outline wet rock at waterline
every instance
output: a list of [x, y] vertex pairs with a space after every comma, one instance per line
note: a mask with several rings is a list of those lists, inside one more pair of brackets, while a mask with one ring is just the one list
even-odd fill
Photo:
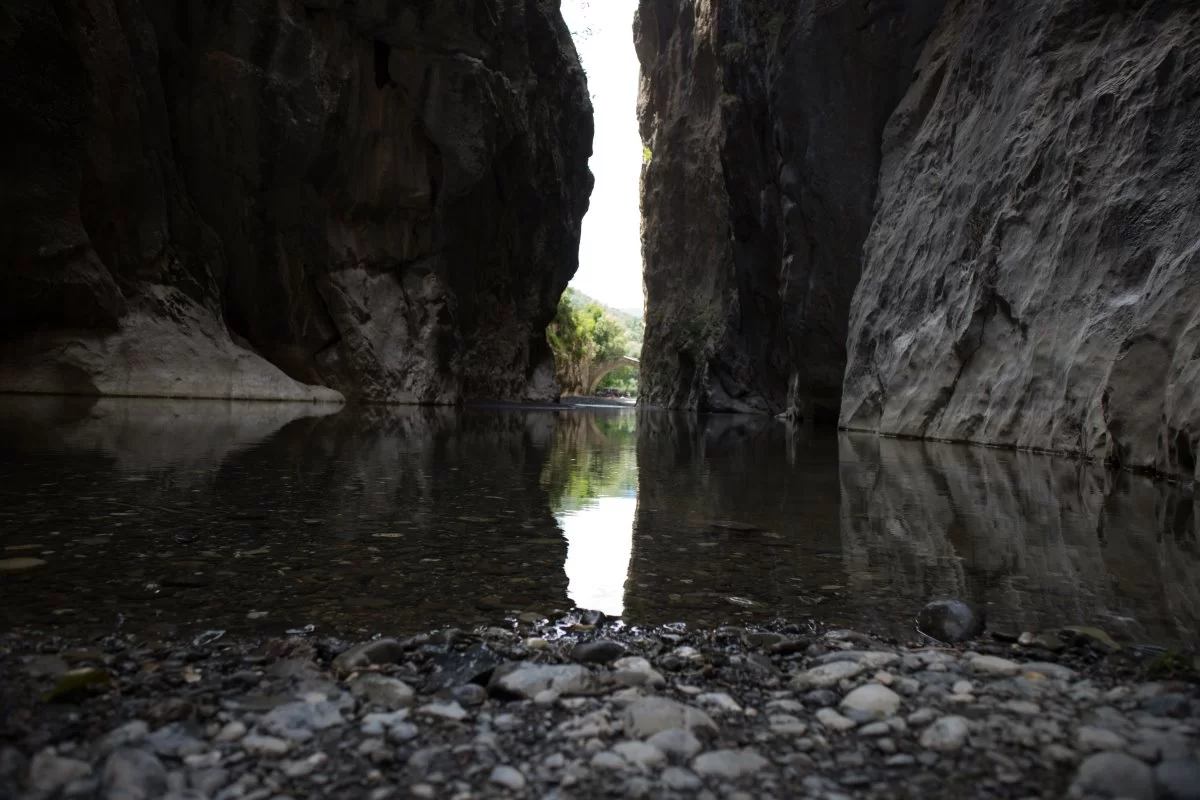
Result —
[[609, 640], [597, 640], [581, 643], [574, 648], [571, 653], [572, 660], [582, 663], [590, 663], [603, 664], [610, 663], [620, 658], [627, 652], [625, 647], [619, 643]]
[[924, 606], [917, 617], [917, 629], [922, 633], [936, 640], [947, 643], [959, 643], [979, 636], [984, 632], [985, 616], [983, 610], [974, 604], [958, 600], [949, 599], [933, 601]]
[[10, 90], [0, 101], [10, 144], [0, 156], [5, 192], [0, 231], [7, 257], [0, 269], [0, 390], [30, 392], [338, 401], [342, 399], [446, 403], [465, 397], [548, 399], [555, 394], [553, 363], [543, 330], [577, 264], [580, 227], [593, 181], [587, 167], [593, 128], [585, 77], [557, 4], [528, 3], [468, 11], [453, 4], [270, 3], [244, 0], [225, 6], [143, 0], [50, 6], [40, 0], [6, 1], [0, 64]]
[[392, 638], [382, 638], [353, 646], [340, 654], [333, 660], [333, 669], [340, 673], [347, 674], [368, 666], [395, 663], [402, 658], [407, 648], [404, 643]]

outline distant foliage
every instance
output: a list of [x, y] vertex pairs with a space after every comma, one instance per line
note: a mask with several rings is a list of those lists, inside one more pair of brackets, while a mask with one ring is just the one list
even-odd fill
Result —
[[579, 293], [569, 289], [560, 298], [555, 318], [547, 328], [547, 338], [555, 357], [559, 380], [564, 389], [571, 392], [583, 390], [590, 365], [603, 363], [626, 355], [639, 356], [643, 327], [641, 318], [611, 310]]
[[637, 394], [639, 379], [638, 372], [630, 365], [625, 365], [617, 368], [603, 377], [598, 385], [598, 389], [610, 389], [631, 394]]

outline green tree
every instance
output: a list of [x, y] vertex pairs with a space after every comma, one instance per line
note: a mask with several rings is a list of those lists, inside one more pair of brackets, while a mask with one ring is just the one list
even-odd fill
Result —
[[615, 312], [569, 289], [560, 297], [555, 317], [547, 329], [547, 338], [554, 354], [558, 379], [564, 391], [570, 393], [585, 391], [590, 367], [595, 364], [611, 361], [625, 355], [640, 354], [640, 341], [633, 341], [631, 324], [632, 316]]
[[603, 309], [594, 305], [588, 308], [589, 313], [595, 314], [595, 323], [592, 336], [595, 344], [594, 361], [603, 362], [618, 358], [627, 354], [629, 347], [629, 341], [625, 328], [616, 320], [605, 313]]

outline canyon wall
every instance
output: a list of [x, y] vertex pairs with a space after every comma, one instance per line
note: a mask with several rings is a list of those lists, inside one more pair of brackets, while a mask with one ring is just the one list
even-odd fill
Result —
[[556, 3], [534, 0], [347, 2], [340, 0], [233, 0], [160, 3], [143, 0], [17, 0], [0, 10], [0, 115], [7, 121], [0, 136], [0, 249], [0, 391], [445, 403], [465, 398], [546, 398], [557, 393], [544, 328], [576, 266], [580, 226], [590, 191], [591, 108], [583, 73]]
[[641, 0], [634, 32], [642, 73], [638, 112], [647, 157], [642, 192], [647, 323], [642, 370], [642, 395], [648, 403], [693, 409], [776, 412], [791, 408], [804, 417], [835, 421], [838, 413], [851, 297], [859, 275], [861, 246], [869, 231], [880, 160], [880, 142], [889, 116], [907, 88], [924, 39], [935, 24], [945, 0], [885, 4], [786, 0]]
[[1200, 9], [1181, 2], [1025, 1], [1006, 6], [959, 3], [943, 18], [922, 57], [919, 75], [890, 121], [885, 139], [879, 208], [864, 253], [863, 276], [853, 302], [842, 423], [850, 428], [1079, 453], [1127, 466], [1195, 478], [1200, 440]]
[[970, 441], [1088, 455], [1119, 465], [1195, 477], [1200, 436], [1200, 37], [1200, 10], [1180, 0], [1023, 0], [1011, 4], [923, 1], [857, 4], [841, 0], [643, 0], [633, 31], [643, 69], [639, 113], [646, 154], [642, 193], [648, 314], [643, 379], [645, 401], [670, 407], [779, 413], [888, 434]]

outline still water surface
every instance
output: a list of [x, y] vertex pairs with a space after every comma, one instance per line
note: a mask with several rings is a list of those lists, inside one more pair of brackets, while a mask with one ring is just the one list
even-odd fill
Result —
[[1200, 627], [1200, 553], [1196, 541], [1196, 502], [1190, 489], [1043, 456], [813, 431], [758, 417], [693, 416], [628, 409], [337, 409], [287, 404], [0, 397], [0, 564], [33, 557], [46, 563], [19, 571], [0, 570], [0, 630], [27, 627], [86, 635], [120, 629], [164, 635], [212, 628], [268, 633], [306, 626], [347, 636], [499, 622], [509, 613], [584, 607], [621, 615], [630, 623], [738, 624], [784, 617], [910, 636], [914, 612], [929, 598], [962, 596], [987, 606], [992, 626], [1014, 632], [1078, 623], [1097, 624], [1121, 638], [1166, 644], [1191, 643]]

